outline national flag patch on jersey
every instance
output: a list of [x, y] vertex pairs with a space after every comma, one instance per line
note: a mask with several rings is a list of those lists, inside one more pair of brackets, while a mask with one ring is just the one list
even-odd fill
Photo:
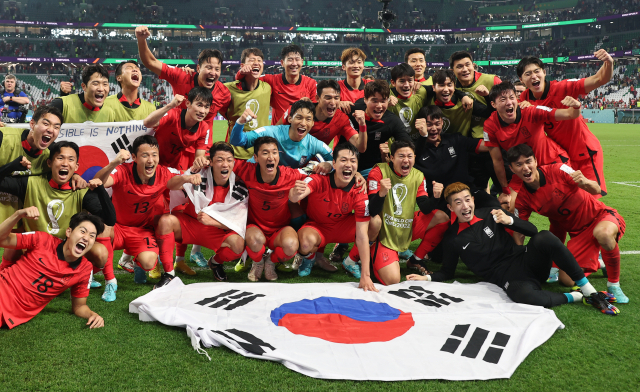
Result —
[[372, 190], [377, 190], [378, 188], [378, 182], [373, 180], [370, 180], [369, 183], [369, 189]]

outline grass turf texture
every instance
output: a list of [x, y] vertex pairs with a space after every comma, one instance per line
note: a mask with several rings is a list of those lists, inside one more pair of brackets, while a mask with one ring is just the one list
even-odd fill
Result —
[[[150, 291], [155, 279], [144, 285], [134, 284], [132, 274], [118, 273], [118, 300], [110, 304], [101, 300], [102, 288], [93, 290], [87, 304], [105, 319], [105, 328], [88, 331], [83, 321], [71, 314], [69, 295], [65, 293], [51, 302], [36, 318], [12, 330], [0, 328], [0, 390], [85, 390], [89, 389], [128, 390], [346, 390], [380, 391], [397, 390], [448, 390], [452, 388], [476, 391], [515, 390], [570, 390], [576, 387], [589, 390], [636, 390], [640, 384], [638, 326], [640, 319], [640, 255], [622, 255], [622, 287], [631, 300], [630, 304], [620, 306], [621, 316], [615, 317], [605, 316], [584, 305], [565, 305], [553, 309], [566, 328], [555, 333], [548, 342], [532, 352], [509, 380], [451, 382], [443, 381], [366, 382], [317, 380], [298, 374], [277, 363], [245, 358], [225, 348], [208, 349], [212, 362], [194, 352], [184, 330], [155, 323], [141, 323], [135, 314], [128, 314], [128, 302]], [[640, 156], [640, 125], [589, 124], [601, 141], [605, 154], [605, 171], [609, 195], [603, 199], [606, 204], [617, 209], [626, 220], [627, 232], [620, 244], [621, 251], [640, 250], [640, 207], [637, 202], [640, 195], [640, 184], [620, 185], [613, 182], [638, 181], [637, 160]], [[322, 282], [355, 282], [341, 270], [332, 274], [315, 267], [310, 277], [299, 278], [296, 273], [280, 273], [278, 282], [291, 283]], [[186, 284], [213, 281], [209, 270], [198, 269], [195, 278], [178, 274]], [[457, 272], [457, 281], [470, 283], [479, 281], [460, 262]], [[606, 290], [606, 280], [599, 271], [590, 278], [596, 289]], [[230, 282], [247, 282], [246, 272], [236, 273], [227, 265]], [[541, 229], [548, 228], [548, 220], [536, 215], [531, 220]], [[545, 289], [561, 292], [568, 291], [557, 284], [546, 284]], [[410, 273], [402, 264], [402, 275]], [[429, 358], [425, 356], [424, 367], [429, 366]], [[121, 255], [119, 250], [115, 255], [115, 264]], [[206, 258], [211, 255], [211, 250], [204, 250]], [[104, 283], [103, 276], [99, 275], [98, 280]]]

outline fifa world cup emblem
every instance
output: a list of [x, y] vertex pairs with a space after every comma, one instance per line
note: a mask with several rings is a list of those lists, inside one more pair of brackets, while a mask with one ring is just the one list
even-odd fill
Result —
[[399, 116], [402, 122], [408, 132], [410, 132], [410, 124], [413, 117], [413, 112], [411, 108], [409, 107], [403, 107], [399, 112]]
[[402, 215], [403, 211], [402, 203], [407, 196], [408, 190], [405, 184], [399, 183], [395, 184], [391, 190], [391, 193], [393, 197], [394, 206], [395, 208], [394, 215]]
[[[255, 99], [250, 99], [246, 104], [246, 109], [250, 109], [257, 117], [258, 115], [259, 109], [260, 107], [259, 102]], [[258, 122], [257, 118], [253, 118], [252, 120], [248, 122], [249, 127], [252, 131], [258, 127]]]
[[64, 203], [58, 199], [54, 199], [48, 203], [47, 208], [47, 212], [50, 222], [47, 226], [47, 230], [50, 234], [55, 235], [60, 231], [60, 227], [58, 221], [62, 215], [64, 211]]

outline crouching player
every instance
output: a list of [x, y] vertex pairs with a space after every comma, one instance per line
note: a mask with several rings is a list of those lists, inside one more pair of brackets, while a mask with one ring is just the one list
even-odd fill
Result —
[[[445, 234], [443, 241], [444, 254], [441, 270], [426, 276], [414, 275], [407, 276], [408, 280], [444, 281], [453, 278], [459, 258], [463, 261], [471, 271], [485, 280], [504, 289], [507, 295], [515, 302], [539, 306], [550, 307], [578, 301], [588, 303], [605, 314], [617, 315], [620, 311], [608, 302], [606, 294], [596, 291], [591, 285], [573, 256], [560, 240], [548, 231], [538, 232], [534, 224], [522, 220], [502, 209], [484, 208], [476, 210], [473, 197], [468, 186], [462, 183], [453, 183], [444, 190], [449, 209], [455, 214], [456, 219]], [[575, 281], [582, 292], [559, 293], [542, 290], [541, 283], [546, 281], [552, 260]], [[516, 244], [505, 228], [532, 237], [526, 246]]]
[[[244, 238], [232, 229], [245, 234], [247, 203], [248, 190], [242, 181], [235, 178], [233, 171], [235, 162], [233, 146], [225, 142], [215, 142], [210, 151], [211, 161], [203, 157], [195, 159], [192, 171], [197, 173], [201, 170], [211, 170], [213, 183], [207, 183], [204, 179], [206, 173], [199, 172], [203, 180], [200, 187], [194, 187], [194, 192], [200, 192], [204, 195], [212, 195], [209, 206], [215, 214], [215, 218], [203, 211], [196, 211], [193, 201], [188, 203], [184, 211], [173, 214], [165, 214], [160, 217], [156, 226], [155, 234], [159, 244], [160, 260], [164, 265], [172, 262], [174, 242], [185, 244], [194, 244], [208, 247], [215, 250], [215, 255], [211, 257], [208, 263], [213, 272], [214, 278], [219, 281], [226, 281], [227, 277], [221, 263], [238, 259], [244, 251]], [[205, 167], [210, 165], [210, 169]], [[236, 225], [241, 229], [236, 229]]]
[[22, 219], [38, 220], [41, 214], [36, 207], [32, 206], [17, 211], [0, 225], [0, 246], [11, 249], [25, 249], [26, 251], [16, 263], [0, 271], [0, 327], [6, 326], [11, 329], [32, 319], [54, 298], [71, 288], [71, 299], [73, 312], [76, 316], [86, 319], [90, 329], [104, 327], [104, 320], [87, 306], [92, 270], [92, 264], [83, 257], [91, 250], [98, 234], [104, 230], [104, 225], [99, 217], [82, 212], [72, 216], [65, 232], [65, 239], [61, 239], [44, 232], [11, 233], [11, 229]]
[[307, 196], [309, 206], [307, 212], [309, 219], [298, 232], [299, 244], [299, 254], [304, 258], [298, 269], [298, 276], [304, 276], [309, 275], [316, 258], [317, 249], [325, 246], [329, 243], [350, 243], [355, 241], [357, 247], [362, 250], [361, 259], [364, 271], [360, 278], [360, 289], [377, 291], [374, 286], [369, 275], [369, 213], [367, 196], [356, 187], [355, 173], [357, 172], [359, 154], [357, 148], [349, 142], [343, 142], [334, 149], [334, 156], [333, 160], [334, 172], [326, 176], [322, 175], [313, 175], [304, 181], [297, 181], [295, 187], [289, 192], [289, 200], [295, 204]]
[[[532, 211], [547, 217], [564, 231], [568, 232], [571, 238], [567, 246], [587, 276], [600, 268], [598, 255], [601, 250], [608, 277], [607, 291], [616, 298], [616, 303], [628, 303], [629, 299], [620, 289], [620, 254], [618, 243], [624, 234], [626, 223], [616, 210], [607, 206], [596, 198], [602, 190], [597, 182], [589, 179], [580, 171], [575, 171], [566, 164], [554, 164], [538, 167], [533, 150], [525, 144], [520, 144], [508, 150], [506, 158], [513, 173], [523, 181], [524, 185], [516, 200], [516, 216], [524, 220], [528, 220]], [[567, 286], [574, 286], [575, 282], [563, 270], [559, 274], [560, 281]]]

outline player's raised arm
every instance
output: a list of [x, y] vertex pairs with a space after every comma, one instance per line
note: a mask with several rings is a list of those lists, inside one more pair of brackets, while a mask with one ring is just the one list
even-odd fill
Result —
[[91, 310], [86, 303], [88, 298], [76, 298], [72, 297], [72, 309], [75, 315], [88, 320], [86, 325], [88, 325], [90, 329], [92, 329], [104, 327], [104, 322], [103, 318], [96, 313]]
[[244, 132], [244, 125], [256, 117], [252, 110], [247, 108], [243, 113], [238, 119], [232, 130], [229, 141], [233, 146], [247, 147], [247, 133], [251, 132]]
[[196, 173], [197, 174], [185, 175], [177, 175], [170, 179], [167, 183], [166, 187], [170, 190], [176, 190], [181, 189], [183, 185], [188, 183], [194, 185], [199, 185], [202, 181], [200, 174]]
[[368, 138], [365, 114], [364, 110], [355, 110], [353, 116], [357, 122], [359, 127], [358, 134], [350, 139], [349, 141], [357, 147], [360, 153], [365, 153], [367, 146]]
[[162, 61], [157, 60], [149, 48], [147, 42], [147, 38], [149, 38], [151, 34], [149, 30], [146, 26], [138, 26], [135, 30], [136, 40], [137, 38], [138, 47], [140, 58], [145, 67], [151, 71], [158, 76], [160, 76], [162, 69]]
[[185, 98], [183, 95], [176, 94], [170, 103], [159, 109], [158, 109], [151, 113], [144, 119], [143, 124], [147, 128], [154, 128], [158, 126], [162, 118], [168, 111], [181, 105]]
[[307, 185], [307, 181], [296, 180], [295, 185], [290, 189], [289, 194], [289, 199], [292, 203], [296, 203], [305, 198], [311, 193], [311, 189]]
[[37, 220], [39, 217], [39, 211], [36, 207], [32, 206], [19, 210], [15, 211], [12, 215], [0, 224], [0, 247], [15, 249], [17, 245], [17, 235], [11, 232], [14, 226], [23, 218], [27, 218]]
[[122, 149], [114, 159], [106, 166], [100, 170], [95, 174], [94, 178], [100, 180], [104, 186], [104, 188], [110, 188], [113, 184], [113, 179], [110, 175], [111, 173], [116, 167], [125, 162], [132, 156], [129, 151]]
[[580, 116], [581, 112], [581, 103], [576, 99], [570, 96], [566, 96], [561, 102], [561, 103], [569, 108], [565, 109], [557, 109], [555, 112], [555, 121], [571, 120], [576, 119]]
[[594, 55], [601, 61], [603, 61], [603, 64], [596, 74], [586, 78], [584, 84], [585, 91], [587, 94], [597, 88], [602, 86], [606, 84], [611, 80], [613, 71], [613, 66], [614, 62], [613, 59], [606, 50], [600, 48]]

